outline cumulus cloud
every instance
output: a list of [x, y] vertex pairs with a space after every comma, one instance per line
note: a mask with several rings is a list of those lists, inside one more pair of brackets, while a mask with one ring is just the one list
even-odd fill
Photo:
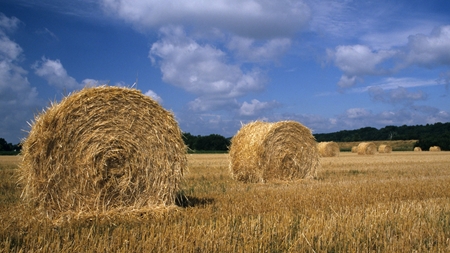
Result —
[[208, 29], [215, 28], [242, 36], [250, 36], [253, 38], [264, 38], [281, 37], [293, 34], [304, 26], [310, 18], [310, 10], [308, 6], [301, 1], [280, 0], [276, 1], [254, 0], [218, 0], [214, 1], [194, 0], [187, 1], [181, 0], [168, 0], [164, 1], [150, 0], [102, 0], [103, 6], [105, 11], [119, 17], [141, 29], [156, 28], [170, 24], [200, 27]]
[[41, 61], [38, 61], [31, 67], [35, 70], [35, 74], [45, 79], [49, 84], [54, 86], [60, 89], [66, 89], [70, 90], [82, 88], [83, 86], [78, 83], [73, 77], [69, 76], [59, 59], [54, 60], [46, 59], [44, 56]]
[[239, 115], [242, 116], [248, 117], [249, 116], [258, 116], [263, 115], [263, 113], [274, 108], [279, 106], [279, 103], [275, 101], [265, 102], [261, 102], [257, 99], [253, 99], [250, 103], [244, 102], [241, 106], [239, 110]]
[[450, 65], [450, 25], [445, 26], [441, 26], [434, 29], [429, 36], [421, 34], [412, 35], [408, 37], [407, 52], [405, 52], [405, 63], [403, 63], [407, 65], [416, 64], [421, 66], [430, 67], [445, 65]]
[[2, 13], [0, 13], [0, 33], [2, 34], [13, 31], [17, 29], [20, 23], [20, 21], [18, 18], [14, 17], [9, 18]]
[[392, 50], [381, 50], [375, 51], [364, 45], [352, 45], [348, 46], [338, 46], [333, 50], [327, 50], [328, 56], [340, 70], [344, 72], [338, 84], [341, 87], [350, 87], [356, 84], [357, 80], [366, 75], [378, 75], [388, 73], [388, 71], [380, 66], [383, 62], [392, 57], [396, 52]]
[[162, 104], [163, 101], [162, 98], [153, 91], [152, 90], [148, 90], [148, 91], [143, 94], [147, 96], [148, 96], [156, 101], [161, 104]]
[[[450, 25], [437, 27], [433, 30], [430, 35], [419, 34], [409, 35], [407, 44], [402, 47], [394, 49], [384, 49], [374, 50], [365, 45], [342, 45], [338, 46], [333, 50], [328, 49], [327, 52], [328, 57], [343, 73], [337, 85], [344, 88], [353, 86], [358, 82], [362, 81], [364, 76], [371, 75], [387, 75], [408, 67], [414, 65], [431, 68], [450, 65]], [[397, 65], [389, 67], [384, 67], [391, 61], [395, 61]]]
[[0, 119], [0, 132], [8, 142], [18, 143], [19, 139], [7, 139], [11, 136], [19, 136], [23, 135], [22, 130], [19, 126], [23, 126], [27, 119], [32, 117], [33, 110], [38, 101], [37, 97], [38, 93], [35, 87], [31, 87], [27, 77], [28, 72], [19, 66], [22, 56], [22, 48], [10, 39], [7, 34], [15, 30], [20, 22], [16, 17], [9, 18], [0, 12]]
[[402, 103], [403, 104], [411, 104], [415, 101], [422, 100], [427, 100], [427, 94], [422, 91], [412, 92], [408, 91], [405, 87], [398, 87], [398, 88], [386, 91], [379, 87], [371, 87], [368, 91], [372, 99], [376, 101], [387, 103], [396, 104]]
[[[233, 103], [234, 99], [247, 93], [257, 91], [262, 89], [264, 84], [264, 77], [262, 73], [256, 69], [245, 72], [238, 65], [226, 63], [226, 53], [208, 44], [202, 45], [187, 36], [181, 27], [166, 27], [160, 30], [162, 35], [161, 39], [153, 44], [150, 51], [149, 56], [153, 63], [158, 65], [163, 75], [163, 81], [181, 88], [191, 93], [198, 95], [203, 100], [209, 100], [214, 99], [218, 101], [222, 101], [227, 98], [229, 102]], [[198, 108], [194, 106], [191, 108]]]
[[280, 58], [289, 49], [291, 44], [291, 40], [287, 38], [279, 38], [271, 39], [263, 43], [258, 44], [254, 39], [247, 38], [236, 36], [234, 36], [230, 41], [227, 46], [231, 51], [235, 52], [238, 58], [244, 61], [255, 62], [268, 62], [276, 60]]

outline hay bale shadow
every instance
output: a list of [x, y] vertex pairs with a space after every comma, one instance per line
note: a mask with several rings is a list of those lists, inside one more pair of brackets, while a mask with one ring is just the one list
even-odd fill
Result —
[[181, 193], [177, 196], [175, 203], [178, 206], [183, 208], [194, 207], [205, 207], [214, 203], [216, 201], [212, 198], [200, 198], [192, 196], [187, 196]]

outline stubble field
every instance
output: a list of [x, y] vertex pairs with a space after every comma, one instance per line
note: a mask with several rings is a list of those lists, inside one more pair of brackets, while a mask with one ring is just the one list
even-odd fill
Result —
[[96, 217], [82, 216], [57, 223], [37, 218], [33, 211], [23, 206], [20, 200], [21, 189], [16, 183], [16, 170], [19, 157], [0, 157], [0, 252], [450, 252], [450, 152], [392, 152], [394, 153], [365, 156], [343, 152], [339, 157], [321, 158], [321, 166], [316, 179], [291, 182], [271, 182], [263, 184], [246, 184], [233, 181], [228, 171], [228, 158], [227, 154], [189, 155], [189, 172], [185, 178], [178, 206], [135, 214], [115, 213]]

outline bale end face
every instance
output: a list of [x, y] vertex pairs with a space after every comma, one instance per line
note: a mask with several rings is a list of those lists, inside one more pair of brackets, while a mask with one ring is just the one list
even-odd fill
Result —
[[317, 169], [319, 165], [319, 156], [316, 142], [309, 129], [297, 122], [291, 121], [284, 121], [273, 123], [269, 123], [257, 121], [244, 125], [232, 139], [229, 151], [230, 159], [229, 169], [234, 179], [245, 182], [265, 182], [269, 180], [291, 180], [316, 177]]
[[322, 142], [318, 143], [318, 150], [321, 157], [332, 157], [339, 156], [340, 152], [340, 150], [339, 145], [335, 142]]
[[165, 110], [156, 102], [135, 89], [102, 86], [91, 88], [86, 88], [65, 98], [59, 103], [54, 104], [44, 112], [36, 117], [28, 136], [23, 143], [23, 160], [19, 168], [24, 189], [23, 199], [51, 217], [67, 212], [92, 212], [96, 213], [117, 210], [147, 208], [154, 206], [174, 204], [181, 180], [187, 166], [186, 149], [177, 123], [171, 113]]
[[363, 142], [358, 145], [358, 152], [356, 152], [360, 155], [373, 155], [377, 152], [377, 148], [375, 144], [372, 142]]

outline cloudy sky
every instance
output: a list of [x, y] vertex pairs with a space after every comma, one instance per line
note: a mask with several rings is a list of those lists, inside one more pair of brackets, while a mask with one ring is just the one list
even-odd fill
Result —
[[297, 120], [317, 133], [356, 129], [368, 126], [379, 128], [389, 125], [419, 125], [450, 121], [450, 2], [446, 0], [436, 1], [406, 0], [402, 1], [276, 0], [80, 0], [65, 1], [55, 0], [1, 0], [0, 6], [0, 137], [15, 144], [27, 135], [28, 123], [52, 101], [59, 101], [64, 96], [87, 85], [106, 84], [120, 86], [136, 87], [174, 113], [182, 131], [197, 135], [219, 134], [228, 137], [233, 136], [243, 123], [256, 120], [276, 121], [283, 120]]

